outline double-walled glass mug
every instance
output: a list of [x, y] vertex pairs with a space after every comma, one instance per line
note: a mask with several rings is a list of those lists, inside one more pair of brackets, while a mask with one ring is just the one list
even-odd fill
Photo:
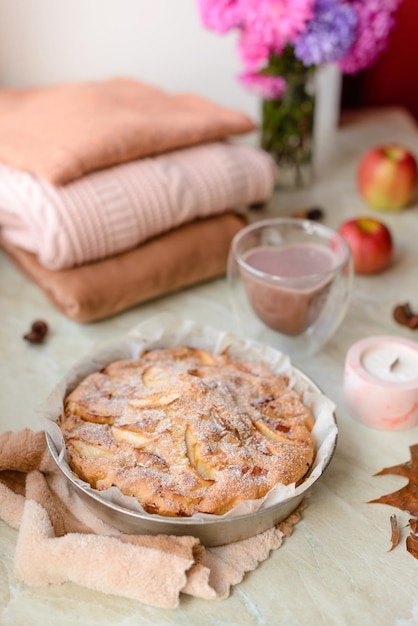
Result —
[[332, 336], [342, 321], [347, 309], [351, 291], [353, 271], [350, 249], [345, 239], [332, 229], [313, 221], [294, 218], [274, 218], [253, 223], [241, 230], [233, 239], [229, 256], [227, 274], [233, 308], [240, 326], [240, 332], [270, 344], [292, 357], [310, 356], [319, 351]]

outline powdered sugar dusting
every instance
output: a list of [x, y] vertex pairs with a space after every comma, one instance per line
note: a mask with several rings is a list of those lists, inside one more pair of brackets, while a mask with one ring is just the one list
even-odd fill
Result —
[[147, 511], [172, 516], [188, 516], [198, 512], [223, 514], [241, 501], [260, 498], [278, 483], [287, 484], [299, 481], [311, 467], [314, 457], [315, 444], [311, 432], [314, 422], [311, 412], [301, 401], [298, 394], [289, 388], [287, 378], [276, 374], [266, 367], [227, 355], [215, 355], [198, 348], [179, 347], [146, 352], [138, 359], [120, 360], [89, 376], [66, 398], [65, 415], [61, 425], [65, 438], [70, 464], [79, 476], [99, 490], [117, 485], [125, 495], [135, 496]]

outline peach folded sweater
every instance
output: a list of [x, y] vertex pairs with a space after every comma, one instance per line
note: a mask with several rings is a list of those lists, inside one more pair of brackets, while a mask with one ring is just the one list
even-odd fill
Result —
[[45, 180], [0, 163], [0, 235], [7, 242], [34, 254], [41, 265], [52, 270], [60, 270], [107, 258], [133, 248], [144, 242], [198, 218], [204, 218], [266, 200], [274, 189], [274, 170], [270, 156], [261, 150], [243, 145], [219, 141], [177, 150], [156, 156], [128, 162], [90, 173], [63, 186], [55, 186]]
[[87, 173], [102, 168], [179, 148], [217, 140], [249, 132], [255, 128], [253, 121], [242, 112], [224, 107], [193, 94], [172, 94], [132, 78], [120, 77], [100, 81], [69, 83], [25, 89], [0, 89], [0, 162], [31, 173], [54, 184], [64, 184], [81, 177]]
[[228, 254], [233, 237], [246, 223], [243, 217], [229, 212], [220, 215], [196, 220], [148, 241], [133, 249], [100, 261], [60, 271], [49, 270], [41, 266], [34, 255], [0, 239], [0, 243], [9, 257], [19, 269], [23, 273], [39, 287], [54, 306], [69, 318], [80, 323], [93, 322], [113, 315], [147, 301], [223, 275], [226, 270]]

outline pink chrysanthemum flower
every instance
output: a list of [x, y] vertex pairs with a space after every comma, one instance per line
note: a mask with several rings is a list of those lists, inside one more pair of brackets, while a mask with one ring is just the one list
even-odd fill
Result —
[[357, 35], [354, 43], [343, 58], [339, 62], [340, 69], [345, 73], [350, 74], [354, 74], [374, 63], [386, 47], [390, 31], [393, 27], [395, 22], [394, 17], [394, 13], [400, 4], [400, 0], [352, 0], [351, 4], [357, 15]]
[[218, 33], [224, 33], [240, 25], [240, 0], [198, 0], [198, 4], [200, 12], [201, 20], [205, 27]]
[[243, 29], [251, 36], [254, 41], [259, 41], [279, 55], [285, 46], [295, 40], [307, 28], [307, 21], [314, 17], [314, 0], [240, 0], [241, 15], [245, 17], [242, 23]]
[[240, 36], [238, 42], [238, 53], [248, 73], [249, 72], [254, 72], [260, 69], [267, 64], [270, 54], [270, 48], [259, 37], [254, 37], [251, 31], [241, 30]]
[[278, 98], [286, 91], [287, 84], [284, 78], [280, 76], [273, 76], [248, 72], [239, 76], [241, 83], [246, 87], [255, 92], [264, 99], [269, 100], [273, 100]]

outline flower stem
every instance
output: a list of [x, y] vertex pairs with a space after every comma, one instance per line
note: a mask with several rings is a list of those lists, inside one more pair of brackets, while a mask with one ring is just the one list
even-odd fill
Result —
[[281, 56], [271, 54], [269, 65], [263, 72], [273, 75], [278, 73], [286, 79], [287, 89], [280, 98], [272, 100], [263, 100], [262, 107], [262, 121], [261, 146], [272, 155], [278, 166], [278, 182], [280, 187], [281, 170], [286, 171], [287, 186], [300, 186], [305, 183], [307, 169], [311, 169], [313, 153], [313, 130], [315, 99], [313, 88], [313, 80], [314, 68], [305, 66], [295, 58], [292, 48], [287, 47]]

